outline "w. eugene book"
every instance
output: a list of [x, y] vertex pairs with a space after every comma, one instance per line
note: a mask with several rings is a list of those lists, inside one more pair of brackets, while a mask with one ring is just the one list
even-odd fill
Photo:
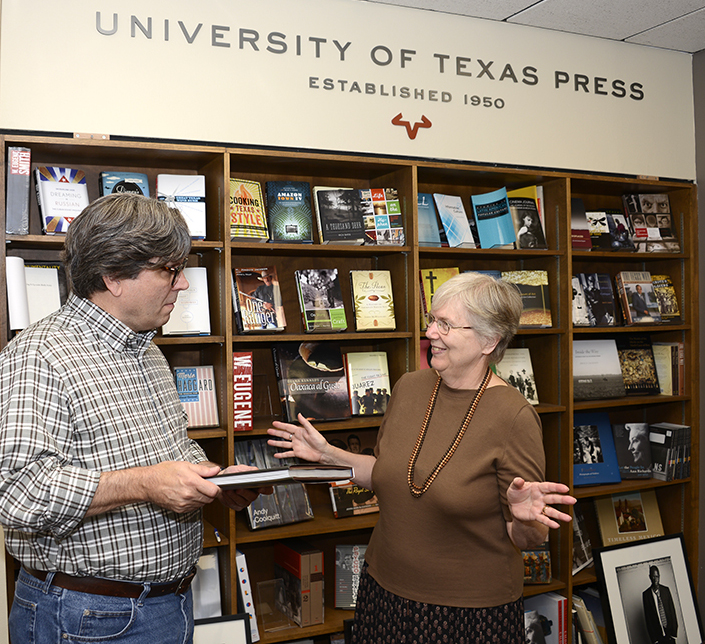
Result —
[[35, 169], [35, 182], [37, 199], [42, 219], [42, 229], [45, 234], [50, 235], [66, 233], [71, 223], [89, 204], [89, 200], [85, 173], [81, 170], [66, 167], [50, 166], [40, 166]]
[[267, 208], [267, 218], [270, 241], [278, 243], [313, 243], [313, 218], [310, 183], [302, 181], [267, 181], [265, 185], [265, 189]]
[[279, 332], [284, 330], [286, 326], [286, 321], [279, 282], [275, 265], [260, 267], [236, 267], [232, 269], [232, 297], [237, 329], [240, 334], [271, 332]]
[[245, 179], [231, 178], [229, 182], [229, 199], [230, 233], [231, 241], [264, 242], [269, 241], [269, 234], [261, 182]]

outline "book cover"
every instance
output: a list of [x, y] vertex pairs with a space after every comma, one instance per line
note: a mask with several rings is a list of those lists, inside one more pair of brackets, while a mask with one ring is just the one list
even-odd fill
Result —
[[539, 405], [537, 388], [529, 348], [523, 347], [515, 348], [509, 347], [505, 352], [504, 356], [500, 362], [493, 366], [493, 369], [498, 376], [514, 387], [533, 405]]
[[274, 344], [272, 348], [281, 404], [287, 422], [296, 422], [298, 413], [312, 421], [336, 420], [350, 418], [351, 414], [343, 359], [339, 344], [334, 342], [283, 342]]
[[[471, 203], [479, 236], [479, 240], [482, 248], [513, 247], [518, 238], [515, 231], [506, 188], [504, 187], [488, 193], [471, 195]], [[537, 211], [535, 224], [540, 229]], [[528, 229], [523, 241], [527, 242]]]
[[656, 395], [660, 393], [658, 378], [652, 348], [650, 336], [643, 334], [621, 334], [616, 338], [616, 342], [625, 389], [626, 395]]
[[603, 497], [596, 497], [595, 502], [596, 512], [603, 546], [610, 546], [623, 543], [636, 541], [664, 535], [664, 531], [655, 491], [650, 489], [645, 491], [626, 492]]
[[58, 266], [32, 266], [29, 261], [25, 262], [21, 257], [13, 256], [7, 256], [5, 262], [8, 311], [8, 322], [10, 330], [21, 330], [61, 308], [60, 280]]
[[573, 380], [574, 400], [587, 400], [613, 398], [625, 396], [625, 388], [615, 339], [601, 339], [599, 340], [574, 340], [573, 345]]
[[381, 331], [396, 330], [396, 325], [391, 275], [390, 270], [350, 270], [350, 276], [355, 325], [357, 331], [377, 330]]
[[520, 327], [527, 328], [547, 328], [552, 326], [552, 319], [550, 303], [549, 281], [548, 272], [544, 270], [517, 270], [513, 271], [502, 271], [501, 275], [502, 279], [515, 285], [519, 290], [522, 296], [523, 310], [520, 320]]
[[677, 295], [670, 275], [660, 274], [652, 274], [651, 276], [654, 293], [656, 297], [662, 322], [665, 323], [681, 323], [681, 318]]
[[612, 240], [609, 228], [607, 214], [603, 209], [598, 211], [586, 211], [585, 215], [588, 223], [588, 229], [590, 234], [591, 246], [593, 250], [612, 250]]
[[659, 383], [660, 393], [664, 395], [683, 395], [684, 391], [684, 384], [682, 371], [684, 371], [684, 348], [682, 343], [678, 342], [653, 342], [652, 347]]
[[367, 544], [341, 544], [335, 546], [335, 608], [351, 610], [355, 609], [356, 605], [360, 577], [364, 563]]
[[427, 327], [426, 322], [425, 315], [431, 311], [432, 305], [432, 299], [437, 289], [445, 282], [461, 272], [458, 267], [436, 267], [438, 268], [419, 269], [421, 313], [421, 329], [423, 330]]
[[[43, 261], [26, 259], [28, 260], [24, 260], [25, 270], [37, 268], [55, 270], [58, 274], [58, 284], [60, 305], [65, 304], [68, 298], [68, 288], [66, 271], [63, 262], [59, 261]], [[50, 277], [51, 280], [53, 284], [53, 277]]]
[[191, 367], [177, 367], [173, 368], [179, 399], [187, 414], [189, 428], [219, 426], [218, 404], [214, 373], [214, 367], [210, 365]]
[[522, 550], [522, 555], [524, 566], [524, 584], [546, 584], [552, 582], [551, 556], [548, 538], [541, 545], [535, 548]]
[[[527, 642], [541, 641], [547, 644], [567, 644], [567, 598], [552, 592], [548, 592], [525, 598], [524, 602], [525, 616], [525, 630], [527, 634]], [[532, 631], [543, 634], [543, 639], [529, 639], [529, 636], [533, 638]]]
[[612, 424], [612, 429], [621, 479], [646, 479], [651, 478], [651, 467], [652, 461], [648, 423], [627, 423], [623, 424]]
[[252, 582], [250, 578], [245, 554], [239, 548], [236, 552], [236, 560], [238, 587], [238, 603], [242, 605], [242, 610], [247, 613], [250, 629], [250, 633], [252, 642], [257, 642], [260, 638], [257, 620], [256, 613]]
[[442, 244], [439, 229], [437, 215], [432, 194], [428, 193], [418, 193], [417, 198], [418, 226], [418, 234], [419, 246], [441, 247]]
[[659, 309], [658, 300], [655, 294], [651, 274], [647, 271], [620, 271], [615, 276], [615, 283], [622, 310], [625, 325], [642, 324], [657, 324], [661, 322], [661, 315]]
[[637, 244], [647, 239], [649, 235], [646, 224], [646, 219], [643, 213], [639, 195], [635, 193], [626, 193], [622, 195], [622, 199], [624, 210], [630, 225], [633, 241]]
[[405, 234], [403, 225], [401, 205], [396, 188], [373, 188], [358, 191], [363, 205], [364, 213], [365, 244], [376, 245], [405, 245]]
[[184, 275], [189, 283], [189, 288], [179, 292], [168, 322], [162, 326], [162, 335], [211, 335], [209, 305], [207, 269], [203, 267], [186, 267], [183, 271]]
[[514, 229], [516, 236], [516, 247], [520, 249], [547, 249], [547, 245], [541, 224], [541, 220], [536, 200], [531, 197], [509, 196], [508, 201]]
[[605, 273], [578, 273], [578, 278], [584, 295], [588, 322], [588, 326], [597, 326], [604, 327], [616, 325], [616, 309], [610, 275]]
[[384, 415], [391, 392], [387, 353], [383, 351], [361, 351], [359, 352], [348, 352], [343, 355], [350, 401], [351, 411], [352, 416]]
[[581, 198], [571, 198], [571, 241], [573, 250], [592, 250], [592, 244], [585, 206]]
[[[249, 529], [253, 531], [283, 524], [282, 515], [277, 496], [273, 494], [268, 495], [260, 494], [246, 509]], [[259, 469], [263, 467], [263, 457], [259, 451], [258, 440], [236, 440], [234, 447], [234, 456], [236, 464], [253, 466]]]
[[148, 176], [145, 173], [121, 171], [102, 171], [99, 175], [99, 190], [101, 197], [109, 194], [132, 193], [139, 194], [148, 197], [150, 196]]
[[234, 351], [233, 356], [233, 391], [234, 413], [233, 424], [235, 432], [253, 430], [253, 418], [254, 414], [253, 395], [253, 353], [249, 351]]
[[31, 149], [23, 147], [8, 146], [7, 151], [6, 190], [5, 225], [7, 235], [29, 235], [29, 208], [31, 173]]
[[632, 237], [627, 218], [622, 211], [614, 209], [605, 209], [611, 242], [611, 250], [618, 251], [632, 251], [636, 250]]
[[277, 271], [274, 265], [259, 267], [236, 267], [232, 269], [232, 296], [237, 330], [240, 334], [271, 332], [280, 332], [286, 329], [286, 321]]
[[516, 198], [527, 198], [533, 200], [538, 211], [543, 238], [547, 240], [546, 229], [545, 204], [544, 189], [542, 185], [535, 184], [514, 189], [509, 190], [507, 194], [509, 199]]
[[470, 223], [460, 196], [435, 193], [433, 195], [437, 210], [443, 226], [448, 243], [450, 247], [471, 248], [479, 248], [479, 238], [475, 238], [471, 229]]
[[588, 531], [582, 504], [579, 500], [573, 507], [573, 519], [572, 523], [573, 531], [573, 555], [572, 576], [593, 564], [594, 559], [591, 540]]
[[88, 193], [85, 173], [81, 170], [66, 167], [48, 166], [40, 166], [35, 169], [36, 194], [42, 221], [42, 229], [45, 234], [51, 235], [65, 233], [73, 219], [78, 216], [89, 203]]
[[574, 437], [573, 441], [574, 459], [574, 486], [593, 485], [612, 483], [619, 483], [621, 479], [609, 416], [606, 412], [580, 412], [574, 414]]
[[313, 243], [313, 218], [310, 183], [302, 181], [266, 181], [265, 186], [267, 209], [267, 217], [270, 241], [284, 243], [288, 242], [305, 243]]
[[313, 190], [314, 196], [314, 201], [320, 244], [327, 244], [331, 243], [360, 245], [364, 243], [365, 239], [364, 212], [366, 207], [369, 215], [369, 207], [361, 200], [359, 190], [349, 188], [316, 186]]
[[371, 513], [379, 512], [378, 500], [373, 491], [358, 485], [349, 480], [346, 482], [337, 482], [329, 484], [329, 490], [331, 501], [331, 505], [335, 518], [342, 518]]
[[295, 278], [303, 328], [305, 332], [341, 332], [347, 330], [347, 323], [340, 281], [337, 268], [327, 269], [312, 269], [295, 270]]
[[[297, 537], [274, 543], [274, 569], [275, 577], [284, 580], [285, 594], [281, 600], [282, 606], [287, 615], [301, 627], [309, 626], [313, 624], [322, 623], [322, 598], [323, 553]], [[317, 594], [314, 584], [320, 584], [321, 589]]]
[[652, 458], [652, 477], [659, 480], [666, 481], [674, 480], [683, 439], [689, 427], [673, 423], [662, 422], [649, 425], [649, 436]]
[[204, 239], [206, 235], [206, 180], [205, 175], [158, 174], [156, 180], [157, 199], [166, 202], [170, 207], [178, 209], [186, 220], [192, 239]]
[[269, 233], [265, 208], [265, 203], [260, 182], [246, 179], [230, 178], [229, 183], [229, 199], [230, 233], [231, 241], [264, 242], [269, 241]]
[[579, 274], [571, 276], [572, 296], [572, 309], [571, 311], [572, 323], [574, 327], [585, 327], [590, 326], [591, 319], [585, 294]]

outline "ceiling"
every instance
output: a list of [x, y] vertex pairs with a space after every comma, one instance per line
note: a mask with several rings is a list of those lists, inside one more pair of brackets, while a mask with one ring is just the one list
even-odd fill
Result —
[[369, 1], [450, 13], [572, 33], [592, 36], [690, 53], [705, 50], [705, 0], [365, 0]]

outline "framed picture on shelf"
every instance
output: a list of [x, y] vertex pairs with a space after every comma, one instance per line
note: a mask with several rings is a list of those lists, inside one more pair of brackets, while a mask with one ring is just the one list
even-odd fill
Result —
[[194, 636], [193, 640], [194, 644], [237, 644], [252, 644], [247, 613], [237, 614], [211, 618], [195, 620], [194, 632]]
[[633, 644], [637, 642], [703, 642], [703, 631], [685, 548], [683, 535], [679, 533], [645, 540], [596, 549], [594, 555], [596, 572], [602, 589], [605, 623], [610, 641], [619, 644]]

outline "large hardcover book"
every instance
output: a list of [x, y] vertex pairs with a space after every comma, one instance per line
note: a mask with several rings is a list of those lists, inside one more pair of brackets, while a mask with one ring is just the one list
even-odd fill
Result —
[[634, 231], [634, 241], [638, 252], [680, 252], [680, 245], [676, 237], [672, 219], [669, 196], [665, 193], [649, 194], [641, 194], [629, 193], [623, 195], [623, 202]]
[[641, 540], [664, 535], [664, 531], [655, 491], [650, 489], [645, 491], [626, 492], [603, 497], [597, 497], [595, 503], [600, 532], [603, 546], [610, 546], [623, 543]]
[[621, 334], [616, 338], [616, 342], [625, 389], [626, 395], [655, 395], [660, 393], [659, 383], [652, 348], [650, 336], [643, 334]]
[[[479, 236], [479, 240], [482, 248], [505, 247], [512, 248], [517, 240], [509, 202], [507, 196], [507, 191], [504, 187], [489, 193], [471, 195], [471, 203]], [[537, 216], [536, 224], [540, 229], [540, 223]]]
[[525, 549], [521, 551], [524, 565], [524, 584], [546, 584], [551, 583], [552, 579], [551, 556], [548, 537], [542, 544], [532, 549]]
[[335, 608], [353, 610], [356, 606], [360, 577], [364, 563], [367, 544], [344, 545], [335, 545], [335, 560], [336, 564], [335, 575]]
[[681, 318], [677, 295], [670, 275], [660, 274], [651, 274], [654, 293], [657, 300], [662, 322], [675, 323], [680, 323]]
[[602, 210], [597, 211], [586, 211], [585, 215], [588, 223], [588, 228], [590, 235], [592, 250], [612, 250], [612, 240], [608, 223], [607, 211]]
[[615, 283], [622, 310], [625, 325], [642, 324], [656, 324], [662, 322], [657, 298], [654, 289], [651, 274], [647, 271], [623, 271], [615, 274]]
[[173, 367], [179, 399], [188, 416], [188, 428], [219, 426], [217, 395], [214, 373], [214, 369], [212, 365], [191, 367]]
[[237, 331], [243, 334], [251, 333], [278, 332], [285, 330], [286, 321], [277, 271], [274, 265], [260, 267], [236, 267], [232, 269], [232, 295]]
[[621, 397], [625, 395], [625, 387], [615, 339], [602, 339], [600, 340], [574, 340], [573, 345], [573, 387], [575, 400], [585, 400]]
[[546, 249], [547, 245], [541, 224], [541, 220], [536, 200], [530, 197], [508, 196], [509, 207], [516, 236], [516, 247], [520, 249], [527, 249], [531, 248], [540, 249]]
[[[528, 597], [524, 600], [525, 620], [525, 628], [527, 635], [527, 642], [542, 641], [546, 644], [567, 644], [567, 598], [553, 592], [549, 592]], [[536, 639], [537, 635], [531, 633], [536, 628], [543, 635], [543, 639]]]
[[580, 273], [577, 275], [584, 297], [589, 326], [616, 326], [617, 315], [610, 275], [603, 273]]
[[418, 224], [418, 234], [419, 246], [440, 247], [442, 244], [440, 235], [437, 215], [432, 194], [428, 193], [418, 193], [417, 198]]
[[515, 285], [520, 291], [522, 297], [523, 309], [520, 320], [520, 327], [529, 328], [546, 328], [552, 326], [548, 272], [544, 270], [515, 270], [513, 271], [502, 271], [501, 275], [502, 279]]
[[433, 195], [437, 210], [443, 226], [448, 243], [450, 247], [471, 248], [479, 248], [479, 239], [473, 233], [470, 223], [460, 196], [435, 193]]
[[649, 425], [649, 437], [651, 445], [652, 461], [652, 476], [657, 479], [667, 481], [683, 478], [687, 475], [687, 467], [684, 473], [683, 463], [688, 461], [690, 456], [690, 426], [665, 422], [661, 422]]
[[311, 421], [335, 420], [350, 418], [351, 414], [343, 359], [339, 344], [334, 342], [284, 342], [273, 344], [272, 349], [282, 408], [287, 422], [295, 422], [299, 413]]
[[233, 355], [233, 375], [234, 431], [248, 431], [253, 429], [254, 406], [253, 401], [253, 353], [249, 351], [235, 351]]
[[581, 198], [571, 198], [571, 238], [572, 248], [578, 250], [592, 250], [592, 245], [589, 227], [586, 214], [585, 206]]
[[61, 308], [60, 273], [57, 266], [32, 265], [29, 261], [25, 262], [21, 257], [6, 256], [6, 283], [8, 303], [9, 328], [13, 330], [23, 329]]
[[[261, 494], [246, 508], [249, 530], [255, 530], [282, 525], [283, 521], [277, 495], [273, 494]], [[261, 469], [264, 463], [258, 440], [237, 440], [234, 447], [234, 456], [236, 464], [247, 465]]]
[[252, 642], [257, 642], [260, 638], [256, 614], [252, 583], [250, 577], [245, 555], [241, 550], [236, 550], [236, 559], [238, 590], [238, 599], [243, 611], [247, 613], [250, 629], [250, 633]]
[[445, 282], [461, 272], [458, 267], [438, 267], [438, 268], [419, 269], [420, 290], [421, 314], [421, 328], [423, 331], [426, 327], [425, 315], [431, 311], [432, 305], [432, 299], [437, 289]]
[[42, 228], [44, 233], [49, 235], [65, 233], [73, 219], [78, 216], [89, 203], [85, 172], [66, 167], [48, 166], [40, 166], [35, 169], [36, 194], [42, 221]]
[[573, 521], [571, 522], [573, 527], [573, 558], [572, 575], [576, 574], [582, 570], [593, 564], [594, 559], [593, 555], [591, 539], [587, 528], [585, 515], [581, 501], [578, 501], [573, 507]]
[[358, 485], [349, 480], [348, 481], [331, 483], [329, 489], [333, 513], [336, 518], [341, 518], [354, 516], [371, 513], [379, 512], [379, 507], [378, 500], [373, 491]]
[[376, 415], [385, 413], [391, 390], [387, 353], [383, 351], [368, 351], [364, 352], [350, 352], [343, 354], [352, 415]]
[[590, 313], [580, 277], [580, 274], [571, 276], [572, 294], [572, 309], [571, 313], [572, 323], [574, 327], [586, 327], [591, 325]]
[[99, 176], [99, 191], [101, 196], [110, 194], [131, 193], [139, 194], [148, 197], [150, 196], [148, 176], [143, 173], [123, 171], [102, 171]]
[[265, 202], [263, 197], [261, 184], [257, 181], [245, 179], [231, 178], [229, 182], [229, 201], [230, 231], [231, 241], [266, 242], [269, 238], [269, 234], [265, 209]]
[[405, 235], [402, 218], [401, 205], [396, 188], [372, 188], [359, 191], [360, 198], [364, 206], [364, 213], [365, 244], [378, 245], [405, 245]]
[[652, 477], [651, 469], [652, 461], [648, 423], [627, 423], [623, 424], [612, 424], [612, 429], [621, 479], [643, 479]]
[[209, 306], [207, 268], [203, 267], [187, 267], [182, 271], [189, 283], [189, 288], [179, 292], [177, 299], [168, 322], [162, 328], [162, 335], [211, 335]]
[[609, 416], [606, 412], [582, 412], [574, 414], [574, 486], [606, 484], [610, 483], [619, 483], [621, 479]]
[[347, 324], [341, 286], [337, 268], [329, 269], [312, 269], [295, 270], [295, 277], [303, 328], [305, 332], [340, 332], [347, 330]]
[[529, 402], [533, 405], [538, 405], [539, 401], [538, 396], [530, 352], [529, 348], [523, 347], [513, 348], [509, 347], [505, 352], [504, 356], [500, 362], [493, 366], [493, 369], [498, 376], [520, 391]]
[[206, 190], [205, 175], [158, 174], [156, 180], [157, 199], [166, 202], [170, 207], [178, 209], [186, 220], [192, 239], [204, 239], [206, 235]]
[[632, 239], [632, 234], [629, 228], [628, 220], [622, 211], [614, 209], [607, 209], [606, 212], [610, 238], [610, 249], [616, 251], [634, 251], [636, 248]]
[[365, 242], [364, 213], [366, 209], [369, 214], [369, 205], [365, 204], [361, 199], [359, 190], [349, 188], [317, 186], [313, 188], [315, 208], [320, 244], [350, 244], [359, 245]]
[[323, 552], [300, 539], [288, 539], [284, 541], [277, 541], [274, 546], [274, 566], [275, 578], [283, 579], [285, 590], [282, 606], [287, 615], [301, 627], [322, 623], [323, 619]]
[[270, 242], [282, 242], [313, 243], [313, 218], [310, 183], [302, 181], [267, 181], [265, 185], [265, 190], [267, 206], [267, 217]]
[[396, 330], [396, 325], [391, 275], [390, 270], [351, 270], [350, 274], [355, 326], [357, 331], [380, 330], [378, 331]]
[[652, 346], [659, 384], [661, 394], [668, 395], [684, 395], [685, 386], [684, 379], [684, 346], [682, 342], [653, 342]]
[[29, 231], [29, 208], [31, 173], [31, 149], [22, 147], [8, 146], [7, 151], [6, 196], [5, 219], [5, 230], [7, 235], [27, 235]]

